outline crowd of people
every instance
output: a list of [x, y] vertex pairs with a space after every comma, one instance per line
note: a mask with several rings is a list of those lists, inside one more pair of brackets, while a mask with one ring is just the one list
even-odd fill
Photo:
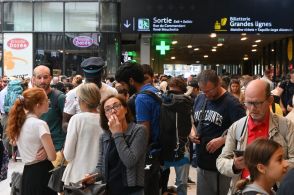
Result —
[[[12, 80], [17, 79], [3, 76], [0, 85], [1, 136], [0, 181], [6, 179], [8, 156], [14, 160], [18, 154], [25, 165], [23, 170], [21, 195], [58, 194], [48, 186], [51, 170], [65, 160], [67, 164], [61, 179], [66, 187], [83, 180], [88, 186], [99, 180], [106, 184], [107, 194], [154, 195], [171, 193], [167, 185], [171, 168], [175, 168], [176, 176], [176, 194], [186, 195], [191, 163], [197, 170], [196, 186], [198, 195], [253, 194], [271, 195], [276, 194], [292, 194], [291, 187], [294, 182], [293, 172], [294, 160], [294, 110], [292, 105], [294, 92], [294, 70], [290, 70], [290, 78], [278, 83], [273, 83], [273, 70], [265, 69], [263, 77], [241, 76], [220, 77], [214, 70], [203, 70], [200, 74], [185, 78], [181, 76], [174, 77], [154, 74], [150, 65], [127, 62], [121, 65], [113, 77], [105, 77], [106, 67], [103, 59], [99, 57], [91, 57], [84, 60], [81, 65], [84, 75], [53, 77], [49, 68], [42, 64], [33, 69], [33, 78], [21, 80], [22, 91], [9, 108], [5, 99], [10, 93]], [[167, 116], [172, 120], [165, 122]]]

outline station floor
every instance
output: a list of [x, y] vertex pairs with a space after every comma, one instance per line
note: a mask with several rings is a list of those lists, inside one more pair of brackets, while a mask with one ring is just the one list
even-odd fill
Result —
[[[8, 174], [8, 178], [5, 180], [0, 182], [0, 195], [10, 195], [10, 188], [9, 184], [11, 179], [11, 173], [15, 171], [18, 172], [22, 172], [24, 164], [21, 162], [16, 162], [10, 161], [9, 165]], [[196, 185], [194, 184], [189, 184], [188, 187], [188, 195], [196, 195]], [[173, 168], [171, 168], [171, 172], [169, 180], [169, 186], [173, 186], [174, 185], [175, 177], [175, 173]], [[191, 167], [190, 172], [190, 176], [194, 182], [196, 179], [196, 169]]]

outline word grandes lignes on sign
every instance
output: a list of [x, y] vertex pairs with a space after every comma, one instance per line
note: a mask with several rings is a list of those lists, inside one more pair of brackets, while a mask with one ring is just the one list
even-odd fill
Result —
[[152, 24], [152, 28], [153, 32], [168, 32], [173, 31], [177, 32], [181, 30], [181, 28], [186, 28], [188, 24], [193, 24], [193, 21], [188, 19], [172, 19], [168, 17], [162, 18], [153, 17]]
[[284, 28], [280, 28], [274, 27], [273, 23], [269, 21], [265, 22], [263, 21], [253, 20], [249, 17], [231, 17], [229, 18], [230, 32], [291, 32], [294, 30], [291, 28], [288, 29]]

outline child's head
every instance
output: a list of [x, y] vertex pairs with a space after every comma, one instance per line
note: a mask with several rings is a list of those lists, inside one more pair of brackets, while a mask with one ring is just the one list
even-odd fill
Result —
[[282, 146], [278, 143], [272, 140], [262, 139], [257, 139], [249, 145], [247, 147], [244, 155], [245, 163], [250, 173], [251, 181], [254, 181], [260, 177], [263, 176], [269, 179], [274, 182], [281, 180], [283, 175], [287, 172], [288, 162], [284, 159], [283, 154], [283, 150]]

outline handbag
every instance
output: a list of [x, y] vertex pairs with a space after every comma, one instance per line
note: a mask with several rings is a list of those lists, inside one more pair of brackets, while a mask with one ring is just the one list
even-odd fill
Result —
[[17, 172], [13, 172], [11, 176], [11, 181], [10, 185], [11, 189], [11, 193], [9, 194], [14, 195], [20, 195], [21, 193], [22, 176], [22, 173]]
[[50, 172], [52, 172], [48, 183], [48, 187], [56, 192], [63, 192], [63, 188], [64, 184], [62, 180], [63, 174], [66, 167], [64, 164], [65, 163], [65, 159], [63, 156], [63, 158], [60, 165], [57, 167], [49, 171]]
[[71, 183], [70, 185], [65, 185], [64, 188], [64, 195], [107, 195], [106, 186], [106, 184], [99, 182], [97, 182], [92, 184], [86, 185], [75, 185]]

